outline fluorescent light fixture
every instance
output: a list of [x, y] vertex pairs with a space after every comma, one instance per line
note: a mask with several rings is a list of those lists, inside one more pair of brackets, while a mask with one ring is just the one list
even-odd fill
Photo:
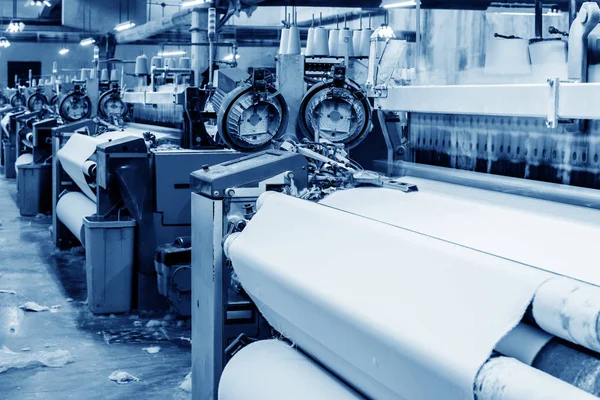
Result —
[[[233, 61], [233, 53], [231, 53], [229, 54], [223, 58], [223, 61], [229, 62]], [[237, 53], [235, 58], [237, 61], [240, 57], [239, 53], [238, 55]]]
[[8, 39], [5, 37], [0, 37], [0, 48], [6, 48], [10, 47], [10, 43]]
[[192, 7], [193, 6], [205, 4], [207, 2], [204, 0], [187, 0], [189, 1], [184, 1], [181, 5], [182, 8]]
[[130, 21], [125, 21], [127, 22], [123, 22], [116, 25], [114, 29], [117, 31], [124, 31], [133, 27], [137, 25], [135, 23]]
[[[527, 16], [534, 16], [536, 12], [516, 11], [500, 11], [499, 14], [506, 15]], [[559, 17], [563, 14], [562, 13], [559, 9], [558, 11], [549, 11], [547, 12], [542, 14], [543, 16], [554, 17]]]
[[63, 48], [61, 49], [60, 49], [58, 53], [61, 55], [65, 55], [71, 51], [67, 48]]
[[158, 55], [159, 56], [163, 57], [168, 56], [181, 56], [186, 54], [186, 51], [182, 50], [177, 50], [175, 51], [167, 51], [159, 52]]
[[383, 5], [383, 8], [387, 9], [396, 8], [402, 8], [415, 7], [416, 5], [416, 0], [409, 0], [405, 1], [401, 1]]
[[50, 7], [53, 5], [49, 2], [51, 1], [45, 0], [43, 2], [43, 3], [45, 6]]
[[92, 44], [95, 43], [95, 39], [91, 37], [87, 38], [86, 38], [80, 41], [80, 45], [83, 46], [87, 46]]
[[[534, 8], [530, 5], [529, 7], [521, 5], [522, 6], [517, 5], [507, 6], [502, 3], [496, 3], [492, 2], [488, 8], [486, 9], [486, 13], [490, 13], [506, 15], [523, 16], [534, 16], [535, 12]], [[542, 15], [546, 17], [558, 17], [562, 16], [562, 11], [558, 7], [554, 5], [555, 6], [544, 7]]]

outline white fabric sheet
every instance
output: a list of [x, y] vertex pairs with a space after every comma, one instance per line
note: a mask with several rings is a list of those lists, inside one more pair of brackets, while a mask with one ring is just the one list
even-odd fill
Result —
[[95, 153], [97, 145], [108, 142], [110, 140], [115, 140], [129, 136], [142, 137], [144, 132], [138, 129], [126, 129], [123, 131], [113, 131], [94, 137], [76, 133], [72, 135], [64, 146], [58, 151], [58, 158], [64, 170], [73, 180], [86, 196], [95, 202], [97, 196], [87, 182], [84, 172], [84, 164]]
[[228, 244], [228, 254], [243, 285], [271, 325], [337, 375], [372, 399], [443, 400], [472, 399], [474, 378], [498, 341], [520, 321], [537, 288], [550, 274], [499, 258], [328, 207], [272, 192], [243, 232]]
[[597, 254], [597, 240], [600, 236], [600, 211], [591, 209], [508, 194], [489, 191], [412, 177], [400, 177], [400, 181], [417, 184], [419, 192], [405, 193], [390, 189], [374, 188], [360, 188], [337, 192], [322, 200], [321, 204], [435, 237], [542, 269], [600, 286], [600, 271]]
[[244, 348], [231, 359], [225, 368], [220, 380], [218, 398], [222, 400], [357, 400], [364, 399], [312, 360], [282, 341], [276, 340], [266, 340], [254, 343]]

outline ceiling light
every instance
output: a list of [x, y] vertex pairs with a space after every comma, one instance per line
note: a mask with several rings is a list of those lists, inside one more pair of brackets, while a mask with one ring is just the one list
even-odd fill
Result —
[[51, 1], [45, 0], [43, 2], [43, 3], [45, 6], [50, 7], [53, 5], [49, 2]]
[[187, 0], [189, 1], [184, 1], [181, 5], [182, 8], [192, 7], [193, 6], [205, 4], [207, 2], [204, 0]]
[[91, 37], [84, 39], [80, 41], [80, 45], [83, 46], [87, 46], [92, 44], [95, 43], [95, 39]]
[[[521, 6], [517, 5], [507, 6], [502, 3], [490, 3], [490, 6], [486, 9], [486, 13], [490, 13], [506, 15], [525, 16], [535, 16], [535, 11], [533, 7]], [[562, 16], [562, 11], [555, 5], [543, 8], [546, 10], [543, 10], [542, 15], [548, 17], [558, 17]]]
[[61, 55], [65, 55], [71, 51], [67, 48], [63, 48], [61, 49], [60, 49], [58, 53]]
[[136, 24], [130, 21], [125, 21], [127, 22], [123, 22], [116, 25], [114, 29], [117, 31], [123, 31], [131, 28], [135, 26], [136, 26]]
[[5, 37], [0, 37], [0, 48], [6, 48], [10, 47], [10, 43], [8, 39]]
[[186, 51], [182, 50], [177, 50], [175, 51], [167, 51], [159, 52], [158, 55], [163, 57], [166, 56], [176, 56], [185, 55], [186, 53]]
[[403, 1], [386, 4], [383, 5], [383, 8], [389, 9], [392, 8], [400, 8], [415, 7], [416, 5], [416, 0], [409, 0], [407, 1]]

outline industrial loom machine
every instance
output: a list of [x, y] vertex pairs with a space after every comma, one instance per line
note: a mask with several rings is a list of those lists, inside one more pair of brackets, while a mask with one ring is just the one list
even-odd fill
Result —
[[[351, 160], [353, 142], [339, 143], [323, 122], [308, 137], [285, 135], [269, 149], [192, 172], [192, 386], [194, 399], [244, 400], [249, 399], [472, 399], [483, 400], [592, 399], [600, 397], [600, 328], [600, 280], [593, 243], [600, 233], [600, 194], [591, 187], [599, 172], [593, 164], [593, 125], [600, 118], [595, 103], [600, 84], [587, 81], [588, 33], [598, 24], [599, 10], [595, 3], [584, 3], [570, 30], [568, 60], [569, 80], [551, 79], [546, 83], [430, 86], [408, 85], [390, 77], [384, 57], [400, 58], [388, 49], [402, 49], [405, 44], [375, 35], [371, 38], [370, 71], [365, 87], [380, 122], [387, 156], [378, 172], [364, 169]], [[565, 152], [562, 167], [548, 167], [556, 149], [558, 159]], [[586, 153], [568, 146], [586, 141]], [[515, 153], [519, 161], [505, 155]]]

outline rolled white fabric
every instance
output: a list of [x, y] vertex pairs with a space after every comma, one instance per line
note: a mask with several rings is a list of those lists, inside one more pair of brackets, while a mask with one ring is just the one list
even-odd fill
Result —
[[14, 166], [15, 166], [16, 175], [18, 178], [19, 171], [19, 167], [23, 165], [27, 165], [32, 163], [33, 161], [33, 155], [30, 153], [26, 153], [21, 155], [20, 155], [15, 162]]
[[502, 354], [516, 359], [528, 365], [532, 364], [538, 354], [542, 349], [553, 337], [551, 334], [521, 322], [499, 341], [494, 350]]
[[600, 235], [600, 210], [570, 205], [418, 178], [406, 176], [396, 180], [417, 185], [418, 192], [406, 193], [396, 190], [380, 188], [362, 188], [339, 191], [320, 201], [325, 205], [484, 252], [565, 276], [600, 286], [600, 270], [597, 266], [597, 239]]
[[87, 216], [94, 215], [96, 212], [96, 204], [83, 194], [79, 192], [70, 192], [63, 195], [59, 200], [56, 207], [57, 217], [73, 234], [83, 245], [84, 241], [84, 233], [83, 218]]
[[[424, 400], [438, 399], [453, 400], [472, 399], [475, 376], [500, 339], [519, 323], [535, 291], [551, 275], [503, 259], [328, 207], [276, 193], [261, 198], [261, 208], [242, 232], [226, 243], [227, 253], [242, 284], [268, 322], [279, 332], [290, 339], [326, 368], [370, 398]], [[311, 251], [298, 251], [298, 245]]]
[[218, 398], [222, 400], [355, 400], [364, 399], [312, 360], [294, 348], [279, 340], [267, 340], [254, 343], [244, 348], [231, 359], [224, 370], [219, 383]]

